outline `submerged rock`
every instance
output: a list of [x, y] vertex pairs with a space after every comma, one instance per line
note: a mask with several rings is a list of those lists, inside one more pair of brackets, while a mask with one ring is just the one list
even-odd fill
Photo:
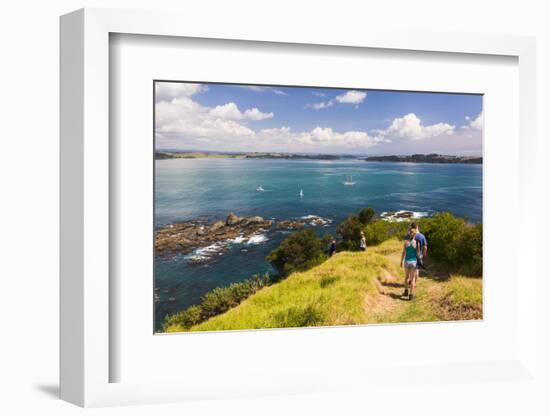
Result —
[[305, 221], [295, 220], [283, 220], [278, 222], [276, 228], [280, 230], [293, 230], [302, 228], [306, 225]]

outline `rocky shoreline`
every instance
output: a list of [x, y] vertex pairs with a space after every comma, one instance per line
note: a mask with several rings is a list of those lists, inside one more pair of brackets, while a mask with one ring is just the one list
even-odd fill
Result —
[[399, 211], [392, 211], [382, 212], [379, 217], [383, 220], [393, 222], [409, 221], [413, 219], [416, 219], [428, 216], [428, 212], [418, 212], [412, 211], [403, 210]]
[[319, 226], [328, 225], [330, 221], [314, 215], [309, 215], [299, 219], [289, 219], [276, 221], [258, 216], [241, 217], [230, 212], [225, 221], [211, 221], [198, 219], [179, 223], [170, 224], [158, 230], [155, 237], [155, 249], [157, 255], [181, 254], [185, 255], [200, 251], [190, 258], [191, 262], [197, 263], [208, 260], [212, 254], [221, 253], [227, 249], [231, 243], [255, 244], [265, 241], [263, 234], [272, 229], [281, 231], [301, 229], [306, 226]]

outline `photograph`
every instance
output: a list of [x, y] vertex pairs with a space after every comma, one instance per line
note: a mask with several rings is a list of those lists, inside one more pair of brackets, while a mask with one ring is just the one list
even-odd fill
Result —
[[245, 330], [483, 320], [483, 94], [430, 91], [404, 91], [339, 87], [242, 84], [180, 80], [154, 80], [154, 94], [154, 231], [154, 272], [153, 293], [154, 333]]

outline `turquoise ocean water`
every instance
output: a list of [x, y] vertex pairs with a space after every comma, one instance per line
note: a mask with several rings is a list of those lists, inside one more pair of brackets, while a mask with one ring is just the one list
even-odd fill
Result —
[[[257, 215], [278, 220], [317, 215], [333, 221], [330, 226], [315, 228], [319, 234], [334, 233], [335, 226], [351, 214], [366, 206], [374, 207], [378, 213], [385, 211], [410, 210], [427, 216], [439, 211], [448, 211], [477, 223], [482, 221], [482, 166], [461, 164], [420, 164], [367, 162], [360, 160], [314, 161], [308, 160], [198, 159], [170, 159], [156, 161], [155, 176], [155, 222], [157, 228], [175, 222], [205, 217], [213, 220], [224, 219], [230, 211], [240, 216]], [[213, 288], [244, 280], [256, 273], [274, 272], [264, 258], [289, 233], [271, 230], [254, 244], [231, 244], [228, 253], [212, 256], [212, 260], [200, 265], [189, 265], [189, 256], [178, 255], [157, 258], [155, 262], [155, 283], [160, 299], [155, 304], [155, 319], [157, 326], [167, 313], [175, 312], [200, 301], [202, 295]], [[342, 185], [350, 174], [356, 185], [350, 186]], [[256, 191], [260, 185], [265, 192]], [[298, 196], [302, 188], [304, 196]]]

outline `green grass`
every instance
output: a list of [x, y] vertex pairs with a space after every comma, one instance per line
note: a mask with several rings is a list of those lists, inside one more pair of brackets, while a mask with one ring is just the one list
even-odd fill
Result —
[[446, 292], [450, 297], [451, 301], [456, 304], [461, 304], [466, 303], [480, 305], [482, 304], [482, 279], [466, 277], [465, 276], [453, 275], [445, 285]]
[[[277, 328], [303, 326], [313, 326], [359, 324], [368, 322], [364, 309], [364, 302], [366, 295], [376, 296], [378, 292], [374, 280], [389, 264], [389, 260], [375, 253], [343, 252], [335, 255], [324, 263], [305, 272], [293, 273], [283, 281], [263, 289], [243, 302], [237, 307], [192, 328], [193, 331], [240, 329]], [[184, 328], [172, 327], [167, 331], [180, 331]]]
[[[459, 276], [444, 277], [427, 274], [419, 279], [415, 299], [410, 302], [399, 299], [402, 289], [403, 272], [399, 265], [402, 243], [394, 238], [377, 246], [369, 247], [368, 252], [339, 252], [322, 264], [304, 272], [295, 272], [282, 281], [263, 288], [235, 307], [224, 313], [192, 327], [190, 331], [234, 330], [247, 329], [350, 325], [355, 324], [412, 322], [424, 322], [444, 320], [480, 319], [482, 303], [482, 279]], [[190, 330], [175, 323], [164, 328], [168, 332], [181, 332]]]

